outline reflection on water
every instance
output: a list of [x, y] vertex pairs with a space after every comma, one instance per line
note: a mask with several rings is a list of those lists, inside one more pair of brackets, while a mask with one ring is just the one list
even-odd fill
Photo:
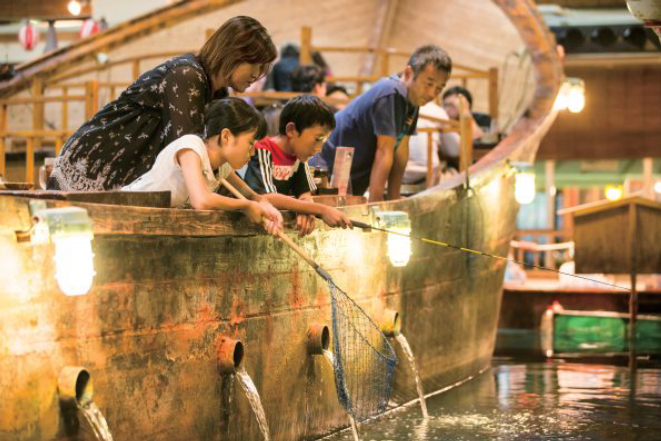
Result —
[[[571, 364], [557, 360], [544, 363], [515, 364], [495, 362], [492, 369], [455, 389], [428, 399], [429, 420], [422, 419], [414, 406], [361, 426], [362, 440], [409, 440], [420, 441], [443, 440], [629, 440], [651, 441], [661, 440], [661, 369], [638, 369], [633, 385], [628, 369], [622, 367], [599, 365]], [[345, 432], [329, 438], [334, 441], [351, 440], [351, 435]]]

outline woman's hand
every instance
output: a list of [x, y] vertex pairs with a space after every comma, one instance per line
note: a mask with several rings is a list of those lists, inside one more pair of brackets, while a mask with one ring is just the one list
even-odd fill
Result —
[[322, 215], [322, 220], [328, 225], [332, 227], [353, 228], [353, 226], [349, 218], [342, 212], [334, 208], [326, 205]]

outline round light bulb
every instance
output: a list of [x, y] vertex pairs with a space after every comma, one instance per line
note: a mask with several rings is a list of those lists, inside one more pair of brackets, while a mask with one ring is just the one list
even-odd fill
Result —
[[657, 181], [654, 186], [654, 188], [655, 192], [661, 194], [661, 181]]
[[536, 189], [535, 177], [534, 173], [521, 172], [516, 175], [515, 190], [515, 197], [518, 203], [523, 205], [530, 203], [535, 199]]
[[[402, 267], [406, 266], [412, 253], [411, 246], [411, 238], [393, 234], [388, 234], [387, 238], [388, 256], [392, 265], [396, 267]], [[408, 235], [410, 234], [410, 228], [390, 227], [390, 230], [400, 233]]]
[[623, 189], [622, 186], [614, 186], [610, 185], [605, 187], [605, 195], [608, 200], [612, 201], [616, 201], [622, 198], [623, 193]]
[[77, 0], [72, 0], [67, 4], [67, 8], [70, 13], [74, 16], [79, 16], [82, 10], [82, 6], [81, 3]]
[[66, 295], [73, 296], [83, 295], [87, 293], [92, 286], [93, 280], [95, 274], [93, 260], [93, 256], [91, 244], [91, 238], [87, 236], [72, 235], [68, 235], [63, 237], [53, 237], [53, 241], [55, 245], [56, 278], [60, 288]]
[[585, 99], [584, 90], [579, 86], [572, 86], [569, 92], [567, 100], [567, 108], [570, 112], [574, 113], [578, 113], [582, 111], [585, 105]]

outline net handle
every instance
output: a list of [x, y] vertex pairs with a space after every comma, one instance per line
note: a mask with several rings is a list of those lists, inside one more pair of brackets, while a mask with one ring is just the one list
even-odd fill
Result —
[[[312, 268], [318, 271], [320, 267], [307, 253], [282, 232], [278, 232], [278, 238], [284, 242], [292, 249], [304, 259]], [[239, 199], [247, 200], [248, 199], [224, 178], [220, 178], [221, 184], [227, 188], [233, 195]], [[262, 219], [264, 224], [267, 222], [266, 219]]]

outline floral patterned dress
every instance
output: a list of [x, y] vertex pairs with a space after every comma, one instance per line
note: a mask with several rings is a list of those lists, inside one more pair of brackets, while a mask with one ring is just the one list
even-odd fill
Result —
[[152, 167], [158, 154], [170, 143], [183, 135], [199, 132], [202, 125], [205, 106], [214, 98], [227, 97], [227, 89], [222, 89], [213, 96], [209, 79], [195, 55], [187, 54], [172, 59], [145, 73], [114, 101], [108, 104], [74, 133], [64, 146], [48, 182], [48, 189], [71, 191], [88, 191], [117, 189], [132, 182]]

